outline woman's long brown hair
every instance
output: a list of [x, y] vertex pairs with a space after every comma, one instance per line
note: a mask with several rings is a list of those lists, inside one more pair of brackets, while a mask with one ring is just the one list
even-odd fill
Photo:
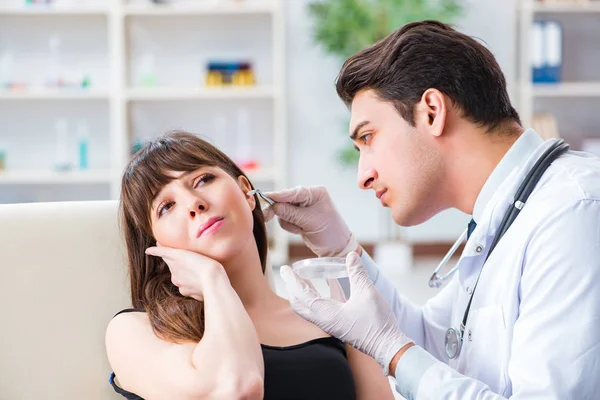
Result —
[[[178, 343], [189, 341], [198, 341], [202, 338], [204, 330], [204, 307], [202, 302], [181, 295], [177, 287], [172, 284], [170, 271], [161, 258], [146, 255], [144, 250], [156, 244], [151, 227], [150, 211], [152, 202], [156, 194], [174, 178], [166, 174], [171, 171], [182, 172], [194, 171], [203, 166], [219, 167], [235, 179], [246, 175], [231, 159], [213, 145], [190, 133], [178, 131], [167, 134], [147, 144], [135, 155], [126, 168], [122, 180], [120, 208], [120, 221], [123, 232], [127, 250], [131, 289], [132, 304], [134, 308], [146, 310], [155, 334], [162, 339]], [[259, 205], [253, 211], [253, 232], [259, 252], [263, 273], [266, 265], [268, 246], [265, 222]], [[255, 194], [257, 206], [259, 201]]]

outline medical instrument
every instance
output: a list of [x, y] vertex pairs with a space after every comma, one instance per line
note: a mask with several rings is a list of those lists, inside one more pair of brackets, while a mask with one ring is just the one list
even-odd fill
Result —
[[343, 278], [348, 276], [344, 257], [322, 257], [320, 258], [311, 258], [298, 261], [292, 264], [292, 269], [299, 277], [306, 279], [332, 279]]
[[[537, 161], [527, 175], [516, 192], [513, 202], [505, 214], [500, 224], [478, 276], [477, 280], [471, 292], [470, 298], [461, 323], [460, 328], [448, 328], [445, 335], [445, 348], [446, 354], [450, 359], [454, 359], [458, 357], [461, 351], [464, 333], [471, 305], [479, 279], [485, 263], [490, 256], [499, 241], [509, 228], [525, 205], [526, 201], [541, 177], [554, 160], [555, 160], [570, 148], [562, 139], [557, 141], [549, 148], [544, 153]], [[467, 231], [465, 231], [453, 246], [437, 267], [429, 281], [430, 287], [439, 287], [440, 284], [457, 270], [456, 266], [445, 275], [439, 278], [438, 273], [441, 269], [451, 257], [467, 235]]]
[[272, 205], [276, 202], [267, 196], [259, 189], [254, 189], [246, 193], [249, 196], [253, 196], [256, 194], [257, 194], [270, 205]]

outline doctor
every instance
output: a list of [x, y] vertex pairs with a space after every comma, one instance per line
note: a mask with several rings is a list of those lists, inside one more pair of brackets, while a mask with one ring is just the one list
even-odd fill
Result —
[[[327, 332], [377, 359], [385, 372], [395, 376], [398, 393], [409, 399], [597, 399], [600, 395], [600, 160], [575, 151], [560, 154], [543, 173], [527, 201], [513, 201], [521, 183], [555, 141], [543, 141], [535, 131], [522, 129], [518, 114], [510, 104], [503, 75], [491, 52], [475, 40], [443, 24], [430, 21], [406, 25], [378, 43], [347, 59], [335, 83], [339, 96], [351, 109], [350, 136], [360, 153], [358, 180], [360, 189], [372, 189], [383, 206], [391, 208], [394, 221], [403, 227], [419, 224], [452, 206], [472, 216], [466, 245], [458, 263], [458, 271], [436, 296], [419, 308], [400, 295], [363, 250], [337, 212], [325, 189], [302, 187], [269, 194], [277, 203], [271, 208], [285, 230], [301, 234], [306, 244], [319, 256], [345, 256], [352, 293], [346, 302], [322, 298], [286, 265], [281, 270], [295, 311]], [[521, 210], [497, 245], [493, 244], [506, 213]]]

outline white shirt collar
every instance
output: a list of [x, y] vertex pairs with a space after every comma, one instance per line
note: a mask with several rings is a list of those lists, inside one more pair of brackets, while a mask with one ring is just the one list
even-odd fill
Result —
[[543, 143], [543, 139], [532, 129], [527, 129], [515, 142], [501, 160], [486, 181], [476, 200], [473, 212], [473, 218], [476, 222], [479, 221], [485, 208], [496, 191], [509, 175], [516, 169], [521, 168], [535, 150]]

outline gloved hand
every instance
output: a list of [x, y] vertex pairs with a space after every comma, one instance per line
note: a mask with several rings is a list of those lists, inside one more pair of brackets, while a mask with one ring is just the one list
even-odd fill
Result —
[[387, 303], [369, 279], [368, 274], [357, 253], [351, 252], [346, 258], [346, 263], [351, 289], [351, 296], [345, 303], [334, 299], [321, 298], [310, 282], [304, 280], [296, 275], [289, 266], [283, 266], [280, 272], [288, 290], [290, 302], [295, 312], [327, 333], [347, 343], [373, 358], [379, 363], [386, 374], [390, 373], [389, 366], [392, 359], [401, 348], [412, 342], [398, 327], [395, 316]]
[[301, 234], [305, 244], [319, 257], [345, 256], [350, 252], [358, 249], [358, 243], [348, 227], [337, 211], [325, 187], [298, 187], [276, 192], [264, 193], [277, 203], [266, 209], [264, 218], [268, 221], [277, 215], [281, 226], [286, 231], [297, 234]]

